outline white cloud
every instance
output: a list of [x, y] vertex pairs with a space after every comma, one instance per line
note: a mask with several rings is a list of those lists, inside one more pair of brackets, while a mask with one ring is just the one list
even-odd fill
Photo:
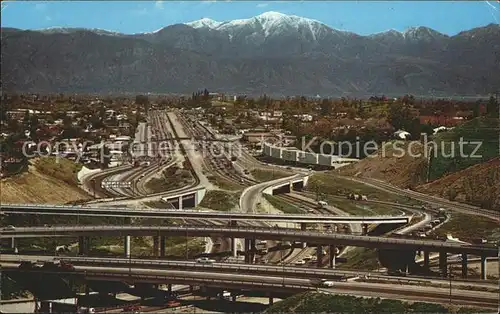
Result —
[[155, 7], [158, 9], [162, 9], [164, 8], [163, 3], [165, 1], [156, 1], [155, 3]]
[[260, 8], [264, 8], [268, 6], [268, 3], [260, 3], [255, 7]]
[[50, 21], [53, 19], [49, 16], [46, 16], [45, 19], [46, 21]]

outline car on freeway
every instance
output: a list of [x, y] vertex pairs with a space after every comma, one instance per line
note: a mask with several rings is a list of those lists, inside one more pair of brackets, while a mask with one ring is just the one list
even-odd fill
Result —
[[325, 279], [321, 279], [320, 283], [319, 284], [320, 286], [325, 287], [333, 287], [334, 285], [334, 281], [329, 280]]
[[135, 313], [140, 313], [141, 306], [136, 304], [132, 304], [134, 305], [129, 305], [123, 308], [122, 312], [132, 313], [137, 314]]
[[2, 229], [6, 231], [10, 230], [13, 231], [13, 230], [17, 230], [16, 229], [13, 225], [9, 225], [5, 227]]
[[61, 268], [65, 270], [71, 270], [71, 271], [75, 270], [75, 267], [70, 263], [66, 261], [60, 261], [60, 268]]
[[203, 263], [208, 264], [215, 263], [215, 260], [211, 259], [210, 259], [207, 257], [199, 257], [201, 258], [197, 258], [196, 261], [198, 263]]
[[179, 302], [175, 300], [171, 300], [167, 302], [167, 306], [170, 307], [177, 307], [181, 305], [180, 302]]
[[312, 256], [310, 260], [312, 262], [316, 262], [317, 260], [317, 256]]
[[310, 255], [308, 255], [304, 257], [303, 260], [308, 261], [306, 260], [311, 260], [312, 258], [312, 256]]
[[305, 265], [306, 263], [306, 261], [304, 260], [299, 260], [294, 263], [296, 265]]
[[322, 208], [328, 206], [328, 203], [324, 201], [318, 201], [317, 205]]

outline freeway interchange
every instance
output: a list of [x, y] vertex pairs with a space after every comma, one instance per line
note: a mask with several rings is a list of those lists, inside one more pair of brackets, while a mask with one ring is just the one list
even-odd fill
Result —
[[[169, 144], [162, 159], [152, 158], [145, 167], [121, 166], [87, 176], [83, 181], [83, 187], [97, 199], [82, 206], [67, 206], [20, 204], [0, 204], [1, 213], [8, 215], [23, 214], [109, 217], [167, 219], [183, 222], [164, 226], [103, 225], [85, 226], [37, 226], [4, 228], [0, 235], [1, 240], [9, 239], [14, 248], [16, 239], [50, 237], [55, 239], [63, 237], [77, 238], [81, 255], [88, 255], [87, 244], [91, 237], [119, 236], [125, 238], [124, 251], [125, 258], [58, 257], [74, 265], [73, 272], [48, 271], [41, 269], [22, 269], [23, 272], [56, 273], [60, 276], [80, 275], [90, 280], [162, 283], [212, 287], [218, 289], [278, 291], [291, 292], [318, 289], [317, 279], [334, 279], [336, 284], [328, 292], [442, 302], [449, 296], [440, 288], [414, 289], [410, 285], [430, 281], [440, 284], [447, 281], [431, 275], [388, 276], [384, 273], [335, 269], [335, 260], [354, 247], [376, 248], [381, 254], [406, 260], [406, 264], [415, 264], [415, 255], [424, 256], [424, 269], [429, 267], [430, 252], [439, 253], [439, 275], [446, 277], [448, 255], [461, 255], [462, 281], [471, 286], [491, 285], [486, 276], [488, 258], [499, 256], [497, 246], [408, 238], [404, 235], [432, 221], [432, 215], [416, 208], [402, 204], [390, 204], [403, 212], [399, 216], [350, 216], [331, 206], [318, 206], [299, 190], [307, 183], [308, 172], [290, 173], [289, 177], [277, 179], [269, 182], [258, 182], [242, 170], [249, 168], [270, 169], [243, 150], [240, 158], [232, 163], [230, 155], [202, 157], [199, 146], [189, 146], [186, 142], [189, 136], [203, 137], [221, 150], [231, 141], [223, 138], [201, 123], [189, 123], [179, 112], [151, 112], [148, 124], [140, 123], [135, 142], [148, 144], [152, 136]], [[165, 237], [202, 237], [221, 240], [222, 245], [218, 248], [206, 249], [206, 255], [229, 247], [233, 257], [244, 255], [244, 261], [222, 263], [202, 264], [190, 261], [165, 261], [164, 248]], [[215, 188], [206, 175], [207, 170], [243, 188], [237, 212], [183, 209], [197, 206], [207, 191]], [[180, 164], [187, 166], [194, 179], [191, 185], [170, 191], [151, 193], [144, 185], [151, 177], [169, 167]], [[279, 191], [289, 188], [282, 199], [308, 209], [309, 214], [255, 213], [255, 207], [262, 193]], [[130, 257], [130, 236], [139, 237], [153, 237], [156, 260], [140, 260]], [[459, 304], [493, 307], [495, 296], [457, 289], [452, 298]], [[19, 264], [26, 260], [49, 261], [45, 256], [13, 256], [3, 254], [0, 258], [2, 268], [13, 272], [20, 271]], [[479, 256], [481, 265], [481, 281], [466, 278], [468, 256]], [[368, 235], [368, 225], [384, 225], [394, 224], [396, 237]], [[289, 266], [315, 250], [317, 263], [299, 267]], [[308, 230], [308, 225], [343, 225], [347, 231], [342, 233], [331, 230]], [[165, 202], [171, 209], [149, 208], [143, 203], [152, 200]], [[157, 146], [144, 145], [139, 149], [154, 157], [161, 149]], [[378, 182], [366, 182], [379, 188], [398, 193], [404, 192]], [[278, 248], [262, 254], [262, 249], [258, 249], [258, 240], [268, 242], [268, 247]], [[279, 249], [284, 241], [300, 245], [285, 252]], [[105, 183], [112, 181], [135, 182], [130, 186], [118, 187]], [[270, 261], [267, 265], [256, 264], [257, 255], [266, 255]], [[426, 203], [437, 200], [415, 195]], [[383, 281], [379, 282], [358, 282], [359, 278]], [[450, 210], [455, 210], [455, 204], [445, 203]], [[419, 216], [423, 219], [412, 224], [412, 218]], [[457, 204], [456, 211], [463, 211], [464, 207]], [[129, 204], [144, 208], [128, 208]], [[296, 182], [299, 191], [294, 195]]]

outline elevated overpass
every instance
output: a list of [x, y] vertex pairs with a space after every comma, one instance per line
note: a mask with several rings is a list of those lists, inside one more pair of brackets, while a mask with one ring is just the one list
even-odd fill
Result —
[[433, 240], [427, 240], [366, 236], [351, 235], [332, 233], [324, 233], [312, 231], [300, 231], [295, 229], [275, 228], [241, 227], [211, 226], [192, 226], [188, 225], [180, 226], [67, 226], [45, 227], [21, 227], [2, 231], [0, 239], [20, 238], [49, 237], [107, 236], [180, 236], [203, 237], [231, 237], [238, 238], [295, 241], [307, 241], [313, 243], [328, 245], [332, 244], [344, 246], [353, 246], [377, 248], [440, 252], [459, 254], [467, 254], [486, 257], [496, 257], [498, 253], [497, 245], [475, 245]]
[[285, 193], [289, 193], [293, 191], [301, 191], [307, 184], [309, 176], [302, 175], [298, 175], [293, 177], [289, 179], [284, 179], [277, 182], [269, 186], [262, 191], [262, 193], [271, 195], [275, 195]]
[[[429, 284], [433, 281], [437, 282], [448, 283], [448, 279], [430, 278], [419, 276], [404, 277], [398, 276], [388, 276], [382, 273], [368, 271], [343, 269], [315, 268], [287, 265], [273, 265], [249, 264], [238, 262], [232, 262], [198, 263], [194, 261], [132, 258], [88, 257], [77, 257], [34, 255], [3, 254], [0, 258], [0, 264], [11, 264], [20, 265], [21, 262], [29, 261], [34, 262], [44, 262], [63, 261], [69, 263], [74, 266], [113, 266], [117, 267], [128, 266], [151, 269], [172, 269], [198, 271], [227, 272], [232, 271], [236, 273], [255, 273], [273, 275], [281, 275], [294, 276], [298, 278], [322, 278], [335, 280], [336, 279], [359, 278], [368, 277], [372, 279], [388, 280], [392, 279], [399, 280], [421, 284]], [[494, 280], [484, 281], [473, 279], [462, 279], [456, 278], [454, 282], [463, 282], [475, 286], [496, 288], [497, 284]]]
[[164, 247], [166, 236], [200, 237], [244, 239], [246, 243], [245, 247], [254, 248], [256, 239], [268, 240], [291, 241], [313, 243], [317, 248], [316, 252], [323, 252], [323, 246], [328, 246], [330, 253], [330, 264], [333, 268], [335, 247], [355, 246], [378, 249], [379, 253], [387, 256], [391, 251], [399, 254], [391, 258], [397, 258], [408, 265], [415, 264], [415, 255], [424, 253], [424, 267], [429, 268], [429, 256], [431, 252], [439, 252], [439, 267], [442, 275], [447, 277], [447, 260], [448, 254], [462, 254], [462, 275], [467, 278], [467, 255], [481, 256], [481, 278], [486, 280], [486, 273], [487, 257], [498, 257], [498, 249], [496, 245], [476, 245], [442, 241], [353, 235], [298, 230], [296, 229], [245, 227], [172, 225], [170, 226], [69, 226], [47, 227], [27, 227], [3, 230], [0, 235], [0, 239], [10, 239], [12, 247], [15, 247], [15, 238], [54, 237], [78, 237], [79, 245], [82, 255], [89, 249], [89, 238], [93, 236], [120, 236], [125, 237], [124, 247], [126, 256], [130, 256], [130, 236], [154, 236], [154, 251]]
[[[286, 292], [296, 292], [317, 289], [316, 281], [309, 278], [299, 278], [294, 274], [270, 275], [262, 273], [262, 274], [235, 273], [234, 270], [213, 272], [208, 268], [200, 271], [167, 269], [162, 268], [154, 269], [143, 268], [139, 265], [128, 264], [120, 266], [103, 264], [98, 266], [75, 266], [75, 270], [45, 270], [37, 269], [29, 270], [23, 269], [22, 271], [26, 276], [35, 275], [55, 275], [63, 277], [77, 277], [92, 281], [115, 281], [131, 283], [174, 284], [188, 284], [194, 286], [212, 287], [227, 290], [248, 290], [267, 291], [272, 299], [273, 293]], [[426, 286], [392, 285], [351, 281], [347, 282], [337, 281], [334, 287], [326, 290], [332, 293], [346, 293], [356, 295], [364, 295], [368, 293], [383, 297], [390, 295], [398, 297], [411, 295], [417, 300], [423, 298], [434, 298], [442, 302], [450, 299], [449, 289]], [[455, 289], [451, 299], [458, 304], [472, 304], [492, 308], [497, 308], [497, 293]], [[2, 270], [8, 273], [20, 271], [16, 264], [2, 264]]]
[[27, 214], [88, 216], [121, 217], [157, 218], [159, 219], [170, 218], [193, 219], [217, 219], [227, 221], [258, 221], [281, 222], [306, 223], [351, 224], [351, 223], [366, 224], [408, 224], [411, 220], [413, 216], [367, 216], [363, 217], [357, 216], [343, 216], [321, 215], [297, 214], [271, 214], [236, 212], [223, 212], [209, 211], [187, 210], [141, 209], [93, 207], [81, 206], [49, 205], [17, 204], [0, 204], [0, 211], [7, 214]]

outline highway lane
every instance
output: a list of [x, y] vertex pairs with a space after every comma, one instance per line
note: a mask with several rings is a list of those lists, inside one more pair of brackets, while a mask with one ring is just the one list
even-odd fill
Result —
[[[257, 290], [267, 290], [272, 289], [273, 291], [294, 289], [299, 291], [315, 289], [315, 280], [285, 276], [275, 276], [251, 274], [242, 274], [231, 272], [225, 273], [201, 271], [188, 271], [165, 269], [160, 270], [126, 266], [122, 267], [84, 266], [75, 266], [76, 272], [83, 275], [89, 279], [95, 280], [99, 279], [123, 281], [182, 284], [201, 284], [229, 289], [235, 289], [239, 288]], [[409, 295], [416, 296], [431, 297], [443, 301], [448, 301], [450, 297], [449, 289], [425, 286], [405, 285], [400, 284], [392, 285], [348, 281], [350, 282], [335, 282], [334, 288], [328, 290], [333, 292], [348, 293], [359, 293], [363, 292], [382, 293], [405, 297]], [[471, 302], [477, 302], [480, 306], [493, 308], [497, 306], [498, 294], [489, 292], [454, 289], [451, 299], [456, 304]], [[8, 263], [3, 268], [12, 269]]]
[[186, 226], [68, 226], [46, 227], [20, 227], [13, 230], [5, 229], [0, 233], [0, 238], [18, 238], [68, 236], [90, 236], [94, 235], [107, 236], [133, 235], [138, 236], [164, 235], [168, 236], [183, 235], [198, 237], [216, 237], [253, 238], [271, 240], [303, 241], [326, 245], [330, 244], [379, 248], [396, 248], [414, 250], [427, 250], [431, 252], [440, 251], [446, 251], [450, 253], [464, 253], [481, 256], [497, 256], [497, 246], [491, 245], [472, 245], [434, 240], [408, 239], [384, 237], [350, 235], [309, 231], [299, 231], [295, 229], [246, 227], [194, 226], [184, 225]]
[[[172, 260], [115, 258], [103, 257], [77, 257], [33, 255], [23, 255], [3, 254], [0, 258], [0, 264], [15, 264], [17, 265], [23, 261], [40, 262], [63, 261], [68, 262], [75, 266], [89, 266], [126, 267], [130, 266], [140, 268], [189, 270], [198, 271], [221, 272], [256, 273], [262, 275], [266, 273], [270, 275], [288, 275], [300, 278], [324, 278], [333, 280], [365, 278], [366, 279], [390, 281], [402, 281], [421, 285], [430, 284], [434, 284], [449, 285], [449, 279], [445, 278], [444, 279], [420, 276], [403, 277], [393, 276], [389, 276], [383, 273], [372, 271], [353, 270], [345, 269], [340, 270], [325, 268], [311, 268], [296, 266], [285, 265], [277, 266], [271, 265], [236, 263], [234, 261], [226, 262], [217, 262], [208, 264], [192, 261]], [[458, 286], [463, 285], [468, 285], [476, 287], [481, 287], [498, 290], [498, 283], [494, 280], [487, 280], [489, 281], [470, 279], [454, 278], [453, 284]]]
[[[162, 219], [167, 218], [198, 219], [220, 219], [228, 221], [255, 221], [282, 222], [305, 223], [320, 223], [357, 224], [402, 223], [407, 223], [412, 218], [408, 216], [368, 216], [364, 217], [356, 216], [342, 216], [322, 215], [300, 214], [278, 214], [256, 213], [234, 212], [223, 212], [204, 210], [189, 210], [149, 209], [113, 208], [78, 206], [72, 206], [16, 204], [0, 204], [0, 210], [4, 213], [33, 214], [72, 215], [127, 217], [156, 218]], [[361, 233], [361, 229], [358, 225], [359, 230]]]
[[377, 188], [385, 191], [409, 197], [429, 204], [433, 206], [440, 206], [455, 211], [466, 214], [471, 214], [483, 216], [493, 220], [500, 221], [500, 217], [499, 213], [495, 211], [482, 209], [471, 205], [450, 201], [443, 198], [437, 197], [406, 189], [399, 188], [380, 180], [365, 178], [340, 177], [342, 178], [353, 181]]

